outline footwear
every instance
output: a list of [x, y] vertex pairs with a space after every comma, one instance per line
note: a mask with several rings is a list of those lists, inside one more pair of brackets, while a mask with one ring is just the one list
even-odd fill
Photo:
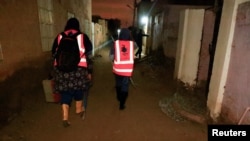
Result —
[[66, 127], [70, 126], [70, 124], [67, 120], [63, 120], [63, 122], [62, 122], [64, 127]]
[[86, 119], [85, 118], [86, 113], [87, 112], [83, 111], [79, 113], [82, 120]]
[[126, 109], [125, 108], [125, 103], [128, 96], [128, 92], [121, 92], [120, 94], [121, 98], [120, 101], [120, 105], [119, 109], [122, 110]]
[[125, 109], [125, 105], [120, 105], [119, 109], [122, 110], [124, 110]]

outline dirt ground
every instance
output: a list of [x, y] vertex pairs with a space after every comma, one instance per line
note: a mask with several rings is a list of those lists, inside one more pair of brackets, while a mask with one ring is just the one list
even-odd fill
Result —
[[[94, 69], [93, 86], [90, 90], [86, 118], [83, 122], [74, 112], [75, 108], [71, 106], [70, 117], [71, 126], [67, 128], [62, 127], [61, 114], [61, 108], [59, 104], [55, 103], [46, 103], [41, 81], [47, 77], [49, 67], [40, 68], [35, 66], [32, 70], [25, 69], [18, 73], [20, 76], [15, 77], [0, 85], [1, 93], [4, 92], [9, 95], [1, 98], [1, 116], [0, 141], [72, 141], [139, 141], [207, 141], [207, 128], [206, 124], [202, 124], [188, 120], [177, 120], [169, 115], [167, 111], [171, 109], [165, 104], [165, 110], [162, 106], [162, 102], [172, 99], [176, 93], [176, 84], [173, 80], [173, 67], [165, 67], [165, 69], [160, 69], [157, 65], [147, 60], [136, 63], [133, 78], [134, 85], [131, 84], [128, 99], [126, 105], [126, 109], [122, 111], [119, 110], [119, 104], [116, 99], [114, 84], [114, 80], [111, 63], [108, 57], [109, 48], [105, 47], [99, 51], [97, 56], [94, 59]], [[7, 98], [9, 102], [5, 105], [2, 103], [6, 103], [4, 98]]]

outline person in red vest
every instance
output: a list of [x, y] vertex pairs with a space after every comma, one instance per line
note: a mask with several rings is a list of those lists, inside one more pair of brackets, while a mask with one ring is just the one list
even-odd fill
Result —
[[113, 72], [115, 76], [115, 83], [117, 99], [120, 103], [119, 108], [121, 110], [125, 109], [125, 103], [127, 99], [128, 95], [130, 78], [132, 76], [134, 65], [134, 43], [131, 34], [130, 30], [126, 28], [122, 28], [119, 33], [118, 38], [114, 43], [113, 47], [111, 47], [110, 54], [110, 59], [112, 60], [113, 64]]
[[[80, 27], [78, 19], [74, 18], [70, 18], [67, 22], [67, 23], [63, 32], [67, 35], [72, 34], [80, 33], [77, 37], [78, 45], [80, 52], [80, 61], [78, 64], [77, 70], [76, 70], [69, 72], [64, 72], [57, 69], [57, 63], [55, 59], [54, 64], [54, 72], [53, 79], [55, 83], [54, 91], [58, 92], [62, 95], [61, 96], [62, 116], [63, 126], [66, 127], [70, 126], [69, 117], [69, 109], [73, 100], [75, 100], [75, 106], [76, 110], [75, 112], [80, 115], [80, 116], [83, 120], [85, 116], [85, 110], [86, 110], [83, 103], [84, 95], [88, 93], [88, 85], [91, 80], [93, 69], [93, 63], [91, 59], [92, 49], [92, 44], [88, 36], [80, 31]], [[55, 58], [57, 51], [57, 49], [62, 37], [61, 33], [56, 36], [52, 48], [52, 54], [53, 58]]]

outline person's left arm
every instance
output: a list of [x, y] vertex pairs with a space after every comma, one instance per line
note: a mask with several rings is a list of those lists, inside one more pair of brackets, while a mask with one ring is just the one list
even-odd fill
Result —
[[147, 34], [143, 34], [143, 36], [149, 37], [149, 35]]

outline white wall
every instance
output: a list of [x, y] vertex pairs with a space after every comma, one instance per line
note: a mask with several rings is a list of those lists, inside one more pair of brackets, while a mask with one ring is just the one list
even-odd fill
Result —
[[223, 98], [225, 84], [226, 82], [228, 71], [230, 59], [232, 42], [233, 40], [236, 17], [238, 5], [249, 0], [225, 0], [223, 6], [220, 27], [217, 42], [215, 54], [213, 67], [211, 79], [209, 89], [207, 104], [210, 114], [210, 116], [215, 122], [217, 119], [220, 115]]
[[186, 83], [191, 86], [196, 84], [196, 80], [197, 76], [199, 59], [199, 55], [201, 44], [202, 32], [203, 26], [204, 14], [205, 10], [203, 9], [187, 9], [183, 11], [182, 11], [180, 15], [179, 34], [178, 40], [177, 47], [176, 60], [175, 76], [180, 80], [185, 83]]

